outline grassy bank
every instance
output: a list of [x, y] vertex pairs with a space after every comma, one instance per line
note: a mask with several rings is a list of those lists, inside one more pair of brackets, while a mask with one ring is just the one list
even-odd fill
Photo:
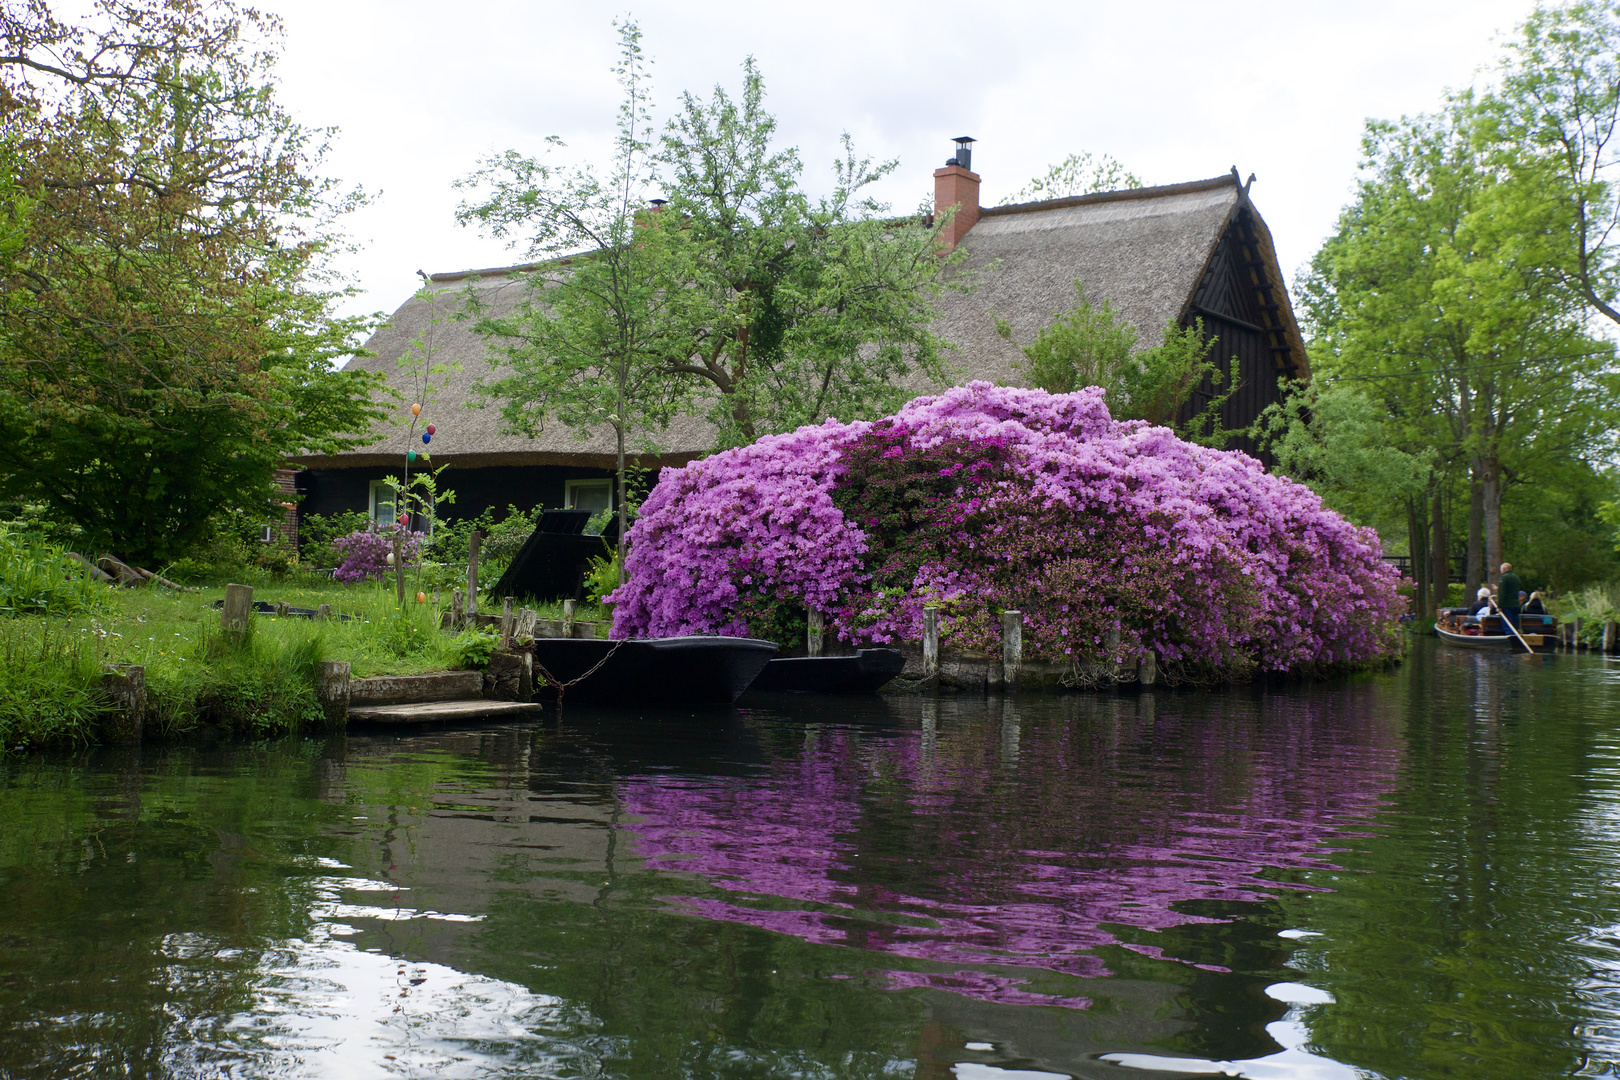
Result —
[[[211, 606], [224, 595], [223, 587], [204, 589], [201, 594], [180, 594], [162, 588], [104, 589], [94, 609], [68, 616], [21, 615], [0, 620], [0, 749], [47, 744], [88, 744], [96, 741], [101, 705], [97, 693], [104, 663], [144, 664], [148, 691], [147, 738], [165, 739], [211, 730], [238, 736], [260, 737], [298, 732], [322, 722], [314, 688], [317, 665], [324, 660], [349, 660], [353, 677], [417, 673], [456, 667], [461, 654], [452, 635], [438, 630], [439, 612], [412, 599], [401, 612], [392, 590], [375, 583], [348, 585], [313, 579], [257, 586], [254, 599], [312, 608], [325, 604], [350, 619], [322, 622], [296, 617], [255, 616], [246, 642], [234, 643], [220, 633], [220, 613]], [[547, 617], [561, 616], [559, 603], [541, 607]], [[596, 617], [595, 610], [580, 612], [580, 618]]]

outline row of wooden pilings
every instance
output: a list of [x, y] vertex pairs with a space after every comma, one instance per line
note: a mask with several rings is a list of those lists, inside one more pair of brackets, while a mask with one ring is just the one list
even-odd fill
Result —
[[[1016, 691], [1023, 662], [1022, 635], [1024, 618], [1020, 610], [1008, 610], [1001, 613], [1002, 641], [1000, 671], [990, 670], [987, 685], [1010, 691]], [[922, 674], [924, 679], [938, 678], [940, 671], [940, 607], [930, 604], [923, 607]], [[1157, 659], [1154, 653], [1145, 649], [1132, 664], [1116, 660], [1113, 665], [1115, 679], [1124, 680], [1133, 666], [1137, 683], [1142, 686], [1155, 686], [1158, 680]], [[824, 649], [825, 627], [823, 614], [812, 610], [808, 616], [807, 652], [810, 657], [822, 656]], [[1115, 628], [1108, 635], [1108, 654], [1112, 657], [1119, 656], [1120, 632]]]

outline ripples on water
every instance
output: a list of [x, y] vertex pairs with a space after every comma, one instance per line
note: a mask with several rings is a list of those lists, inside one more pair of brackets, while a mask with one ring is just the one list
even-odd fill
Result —
[[278, 744], [11, 759], [0, 778], [0, 1075], [959, 1077], [1221, 1075], [1328, 1078], [1612, 1075], [1620, 1032], [1620, 753], [1614, 667], [1597, 658], [1475, 656], [1423, 647], [1398, 674], [1327, 685], [1194, 694], [985, 699], [768, 700], [705, 715], [569, 713], [534, 726]]

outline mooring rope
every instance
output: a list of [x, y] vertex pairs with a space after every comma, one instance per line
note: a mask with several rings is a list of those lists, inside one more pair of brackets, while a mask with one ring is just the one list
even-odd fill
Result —
[[559, 680], [535, 659], [534, 666], [539, 672], [547, 684], [555, 688], [557, 692], [556, 701], [557, 709], [561, 709], [564, 693], [567, 687], [580, 683], [600, 670], [615, 654], [628, 639], [619, 639], [613, 646], [596, 664], [583, 674], [565, 683]]

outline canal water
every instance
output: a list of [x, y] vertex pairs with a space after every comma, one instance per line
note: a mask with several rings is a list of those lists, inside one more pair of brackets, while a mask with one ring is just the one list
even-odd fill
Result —
[[1024, 698], [745, 699], [736, 709], [625, 714], [570, 708], [530, 725], [265, 743], [11, 757], [0, 762], [0, 1076], [959, 1078], [1238, 1076], [1265, 1078], [1613, 1077], [1620, 1062], [1620, 663], [1593, 657], [1466, 654], [1421, 641], [1397, 672], [1319, 685]]

